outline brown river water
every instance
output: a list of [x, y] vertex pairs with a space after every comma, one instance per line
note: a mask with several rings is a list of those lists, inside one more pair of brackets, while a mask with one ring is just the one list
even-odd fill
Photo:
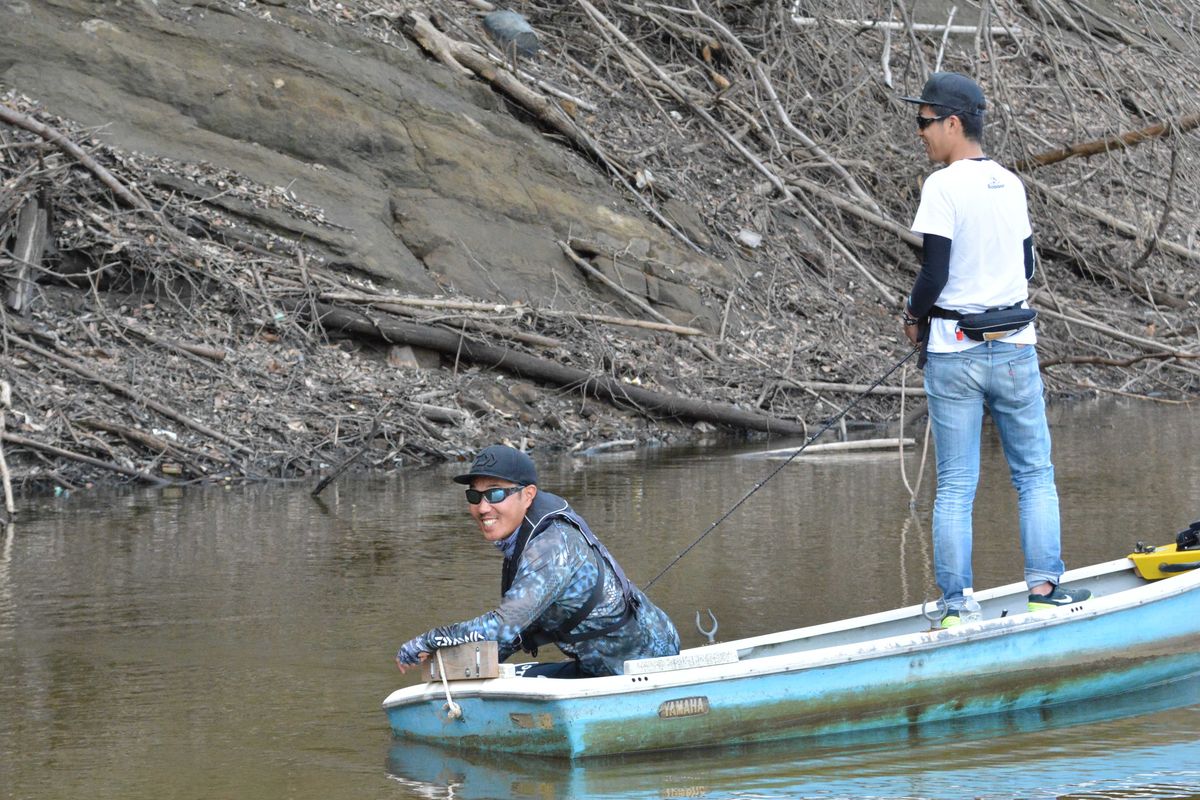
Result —
[[[386, 693], [417, 678], [398, 675], [390, 659], [401, 641], [433, 625], [480, 614], [498, 597], [499, 557], [473, 530], [451, 465], [384, 479], [343, 478], [314, 501], [308, 484], [76, 494], [30, 501], [0, 540], [0, 799], [258, 798], [675, 797], [1131, 798], [1200, 796], [1200, 681], [1188, 681], [1124, 698], [865, 739], [794, 742], [590, 763], [459, 754], [393, 741], [379, 706]], [[933, 480], [928, 466], [914, 516], [895, 452], [804, 458], [787, 466], [658, 582], [650, 595], [674, 617], [688, 647], [705, 642], [692, 621], [697, 610], [713, 609], [724, 641], [918, 602], [933, 593], [928, 532]], [[1163, 544], [1200, 513], [1200, 416], [1191, 408], [1101, 402], [1053, 407], [1051, 414], [1068, 567], [1125, 556], [1138, 539]], [[543, 487], [572, 499], [638, 583], [643, 585], [778, 464], [739, 456], [751, 446], [682, 449], [658, 449], [540, 463]], [[994, 433], [989, 427], [976, 514], [976, 587], [1020, 580], [1015, 499]], [[905, 459], [910, 482], [917, 474], [919, 450]]]

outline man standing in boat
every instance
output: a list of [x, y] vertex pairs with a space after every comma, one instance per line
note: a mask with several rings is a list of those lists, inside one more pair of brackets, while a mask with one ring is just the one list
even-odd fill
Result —
[[536, 467], [528, 455], [509, 446], [493, 445], [478, 453], [469, 471], [453, 479], [465, 486], [469, 511], [484, 537], [504, 554], [501, 605], [475, 619], [432, 629], [404, 643], [395, 659], [401, 672], [427, 659], [434, 650], [473, 641], [497, 640], [501, 662], [522, 648], [535, 655], [539, 647], [552, 643], [573, 660], [567, 662], [538, 664], [526, 670], [523, 675], [568, 678], [622, 674], [624, 660], [675, 655], [679, 653], [679, 636], [669, 617], [628, 580], [618, 563], [564, 499], [538, 489]]
[[1034, 275], [1035, 259], [1025, 191], [1018, 177], [988, 158], [981, 147], [986, 103], [982, 90], [969, 76], [941, 71], [930, 76], [920, 96], [902, 98], [918, 106], [917, 128], [930, 160], [947, 165], [926, 178], [912, 230], [924, 236], [923, 263], [904, 311], [904, 331], [912, 343], [924, 342], [924, 384], [936, 448], [938, 483], [933, 518], [935, 576], [949, 610], [942, 627], [958, 625], [964, 589], [972, 586], [972, 508], [979, 476], [982, 417], [985, 402], [997, 427], [1019, 500], [1020, 529], [1030, 610], [1068, 605], [1090, 598], [1088, 590], [1067, 590], [1057, 585], [1064, 570], [1060, 545], [1060, 514], [1036, 347], [1035, 312], [1028, 308], [1028, 282]]

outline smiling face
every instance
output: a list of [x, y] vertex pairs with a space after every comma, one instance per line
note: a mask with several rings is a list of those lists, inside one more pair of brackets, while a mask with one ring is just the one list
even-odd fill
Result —
[[[948, 165], [961, 159], [984, 157], [978, 131], [973, 137], [968, 137], [962, 116], [957, 112], [942, 119], [937, 106], [921, 105], [918, 112], [921, 118], [933, 120], [922, 129], [918, 124], [918, 133], [924, 144], [928, 156], [932, 161]], [[982, 126], [982, 117], [977, 125], [980, 131]], [[943, 113], [947, 113], [947, 109], [942, 109]]]
[[[952, 149], [951, 129], [960, 122], [956, 117], [948, 117], [932, 122], [923, 128], [918, 128], [918, 133], [924, 144], [928, 157], [935, 162], [948, 163], [947, 158]], [[919, 110], [919, 115], [926, 118], [935, 118], [939, 116], [937, 112], [932, 106], [922, 105]]]
[[[487, 542], [496, 542], [506, 538], [519, 528], [529, 507], [537, 493], [537, 486], [531, 485], [509, 495], [493, 505], [485, 498], [477, 504], [469, 504], [469, 511]], [[481, 476], [471, 479], [470, 488], [480, 492], [494, 488], [507, 488], [517, 486], [512, 481], [486, 476]]]

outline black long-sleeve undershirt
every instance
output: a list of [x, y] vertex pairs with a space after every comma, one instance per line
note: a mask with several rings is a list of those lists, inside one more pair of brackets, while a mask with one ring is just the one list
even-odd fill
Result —
[[917, 277], [909, 299], [909, 313], [919, 319], [925, 317], [933, 306], [948, 280], [949, 274], [949, 263], [952, 239], [932, 234], [925, 234], [924, 239], [922, 267]]

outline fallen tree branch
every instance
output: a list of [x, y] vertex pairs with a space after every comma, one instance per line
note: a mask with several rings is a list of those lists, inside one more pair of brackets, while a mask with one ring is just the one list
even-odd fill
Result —
[[[861, 31], [874, 29], [896, 31], [908, 30], [920, 33], [943, 33], [963, 35], [976, 35], [979, 31], [978, 25], [948, 25], [933, 23], [912, 23], [878, 20], [861, 20], [792, 16], [792, 23], [798, 27], [814, 27], [824, 23]], [[1015, 37], [1022, 33], [1020, 28], [1012, 27], [994, 26], [987, 29], [989, 34], [993, 36]]]
[[0, 102], [0, 121], [25, 129], [43, 138], [59, 147], [78, 161], [95, 175], [130, 207], [148, 212], [153, 216], [160, 219], [158, 212], [143, 199], [135, 195], [110, 172], [82, 149], [59, 131], [5, 105]]
[[853, 201], [831, 193], [828, 188], [801, 178], [789, 178], [789, 183], [796, 188], [803, 190], [815, 200], [828, 201], [836, 207], [886, 231], [893, 233], [903, 241], [918, 248], [923, 247], [923, 236], [914, 233], [906, 226], [863, 207]]
[[621, 439], [603, 442], [587, 448], [583, 448], [584, 442], [581, 441], [571, 448], [571, 452], [576, 453], [580, 457], [588, 457], [607, 452], [611, 450], [621, 450], [635, 447], [640, 443], [635, 439]]
[[172, 481], [111, 462], [105, 461], [47, 444], [18, 435], [6, 432], [0, 432], [0, 437], [3, 441], [10, 442], [18, 446], [41, 451], [64, 458], [70, 459], [139, 479], [159, 486], [170, 485]]
[[[155, 435], [128, 426], [94, 418], [79, 419], [77, 424], [91, 429], [105, 431], [120, 436], [128, 441], [137, 443], [157, 454], [168, 455], [185, 463], [199, 476], [208, 475], [208, 469], [191, 458], [195, 453], [176, 443]], [[211, 458], [210, 454], [201, 457]]]
[[373, 421], [371, 429], [357, 450], [333, 469], [329, 474], [322, 478], [310, 493], [313, 498], [318, 497], [321, 492], [369, 449], [371, 443], [380, 429], [382, 413], [376, 415]]
[[784, 181], [751, 152], [739, 139], [731, 134], [713, 118], [710, 113], [696, 104], [676, 83], [664, 70], [588, 0], [578, 0], [578, 3], [597, 25], [608, 31], [618, 41], [629, 49], [664, 85], [675, 96], [677, 100], [690, 108], [692, 112], [705, 121], [717, 135], [732, 147], [775, 187], [784, 198], [791, 199], [792, 195]]
[[[373, 320], [353, 310], [315, 303], [318, 321], [326, 330], [347, 332], [378, 338], [390, 343], [419, 346], [482, 365], [502, 369], [520, 377], [579, 390], [588, 395], [624, 407], [630, 407], [655, 418], [699, 420], [737, 428], [786, 435], [805, 433], [803, 424], [746, 411], [730, 406], [675, 396], [625, 384], [607, 375], [599, 375], [544, 359], [494, 346], [482, 344], [442, 329], [391, 320]], [[280, 302], [289, 311], [305, 315], [313, 306], [301, 301], [285, 299]]]
[[240, 452], [251, 453], [250, 448], [226, 435], [190, 418], [173, 408], [147, 397], [131, 388], [106, 378], [78, 363], [11, 334], [6, 332], [3, 337], [10, 342], [50, 360], [89, 380], [104, 386], [114, 392], [143, 405], [200, 433], [223, 443]]
[[1168, 356], [1178, 359], [1195, 359], [1200, 358], [1200, 353], [1191, 353], [1186, 351], [1163, 348], [1162, 343], [1127, 333], [1095, 321], [1070, 315], [1045, 307], [1042, 303], [1038, 303], [1039, 314], [1071, 324], [1079, 325], [1104, 334], [1114, 339], [1148, 349], [1164, 357]]
[[507, 328], [474, 318], [458, 315], [448, 318], [443, 316], [435, 320], [423, 319], [410, 308], [383, 303], [376, 306], [381, 310], [400, 315], [413, 317], [424, 324], [438, 324], [448, 327], [458, 326], [467, 328], [497, 337], [550, 349], [568, 347], [563, 340], [511, 328]]
[[133, 333], [146, 340], [165, 348], [186, 354], [195, 355], [213, 361], [220, 362], [226, 358], [226, 352], [222, 349], [173, 340], [158, 336], [126, 322], [122, 322], [122, 326]]
[[600, 322], [620, 326], [641, 328], [656, 331], [667, 332], [686, 337], [708, 336], [707, 332], [697, 328], [666, 322], [651, 321], [623, 318], [585, 312], [575, 312], [539, 311], [538, 313], [548, 313], [553, 316], [566, 316], [585, 321]]
[[1200, 126], [1200, 113], [1184, 116], [1177, 121], [1165, 121], [1136, 131], [1132, 131], [1044, 152], [1015, 162], [1012, 169], [1019, 171], [1035, 169], [1075, 157], [1089, 157], [1093, 155], [1135, 146], [1149, 139], [1158, 138], [1175, 133], [1185, 133]]
[[425, 15], [415, 11], [409, 13], [404, 20], [406, 31], [425, 50], [459, 74], [479, 76], [511, 98], [549, 127], [567, 138], [579, 149], [597, 157], [601, 157], [589, 140], [579, 135], [573, 125], [567, 124], [561, 116], [554, 112], [554, 104], [544, 96], [526, 86], [509, 71], [496, 65], [484, 54], [466, 43], [453, 39], [437, 29]]
[[858, 394], [863, 393], [868, 393], [876, 395], [903, 395], [917, 397], [926, 396], [923, 388], [914, 386], [908, 387], [882, 386], [871, 387], [865, 384], [841, 383], [813, 381], [800, 381], [789, 379], [784, 379], [787, 385], [807, 390]]
[[629, 292], [583, 258], [567, 243], [561, 240], [556, 240], [556, 243], [568, 258], [587, 275], [599, 281], [620, 297], [646, 313], [661, 323], [670, 323], [669, 318], [657, 311], [645, 301]]
[[405, 405], [419, 415], [434, 422], [459, 425], [464, 423], [470, 417], [469, 413], [462, 410], [420, 402], [410, 402]]
[[385, 305], [392, 305], [501, 314], [514, 313], [557, 318], [562, 317], [673, 333], [682, 336], [708, 336], [706, 332], [700, 329], [667, 322], [640, 320], [592, 313], [540, 308], [526, 305], [514, 305], [468, 301], [397, 297], [346, 292], [321, 292], [316, 299], [331, 302], [348, 302], [374, 305], [386, 311]]
[[[1180, 357], [1174, 353], [1166, 352], [1144, 354], [1124, 359], [1117, 359], [1095, 356], [1085, 356], [1057, 357], [1044, 360], [1039, 362], [1039, 369], [1044, 370], [1049, 367], [1066, 364], [1074, 365], [1083, 364], [1091, 364], [1116, 367], [1127, 367], [1144, 360], [1155, 359], [1160, 360]], [[1195, 355], [1200, 358], [1200, 353]]]
[[[1094, 207], [1068, 197], [1057, 190], [1029, 176], [1023, 178], [1025, 183], [1056, 203], [1068, 207], [1105, 225], [1133, 239], [1142, 238], [1142, 233], [1137, 226], [1118, 219]], [[1192, 261], [1200, 262], [1200, 253], [1165, 239], [1158, 238], [1152, 243], [1158, 249]]]
[[627, 176], [630, 170], [600, 148], [575, 122], [570, 113], [560, 104], [553, 103], [544, 96], [530, 89], [508, 70], [498, 67], [491, 59], [468, 44], [452, 39], [437, 29], [427, 17], [417, 12], [411, 12], [404, 18], [408, 34], [427, 51], [457, 72], [476, 75], [509, 97], [542, 122], [565, 137], [579, 150], [600, 162], [661, 223], [697, 253], [704, 254], [703, 250], [667, 219], [630, 185]]
[[[597, 279], [619, 296], [631, 303], [662, 323], [670, 324], [669, 318], [652, 308], [648, 303], [637, 297], [606, 276], [598, 269], [586, 261], [567, 243], [561, 240], [555, 240], [568, 258], [588, 275]], [[719, 357], [701, 342], [692, 343], [705, 357], [714, 362], [720, 362]]]
[[[860, 453], [866, 451], [895, 450], [916, 445], [915, 439], [900, 437], [845, 441], [810, 445], [804, 448], [803, 455], [812, 455], [832, 453]], [[797, 453], [797, 447], [787, 447], [741, 454], [741, 458], [778, 460], [789, 457]]]

